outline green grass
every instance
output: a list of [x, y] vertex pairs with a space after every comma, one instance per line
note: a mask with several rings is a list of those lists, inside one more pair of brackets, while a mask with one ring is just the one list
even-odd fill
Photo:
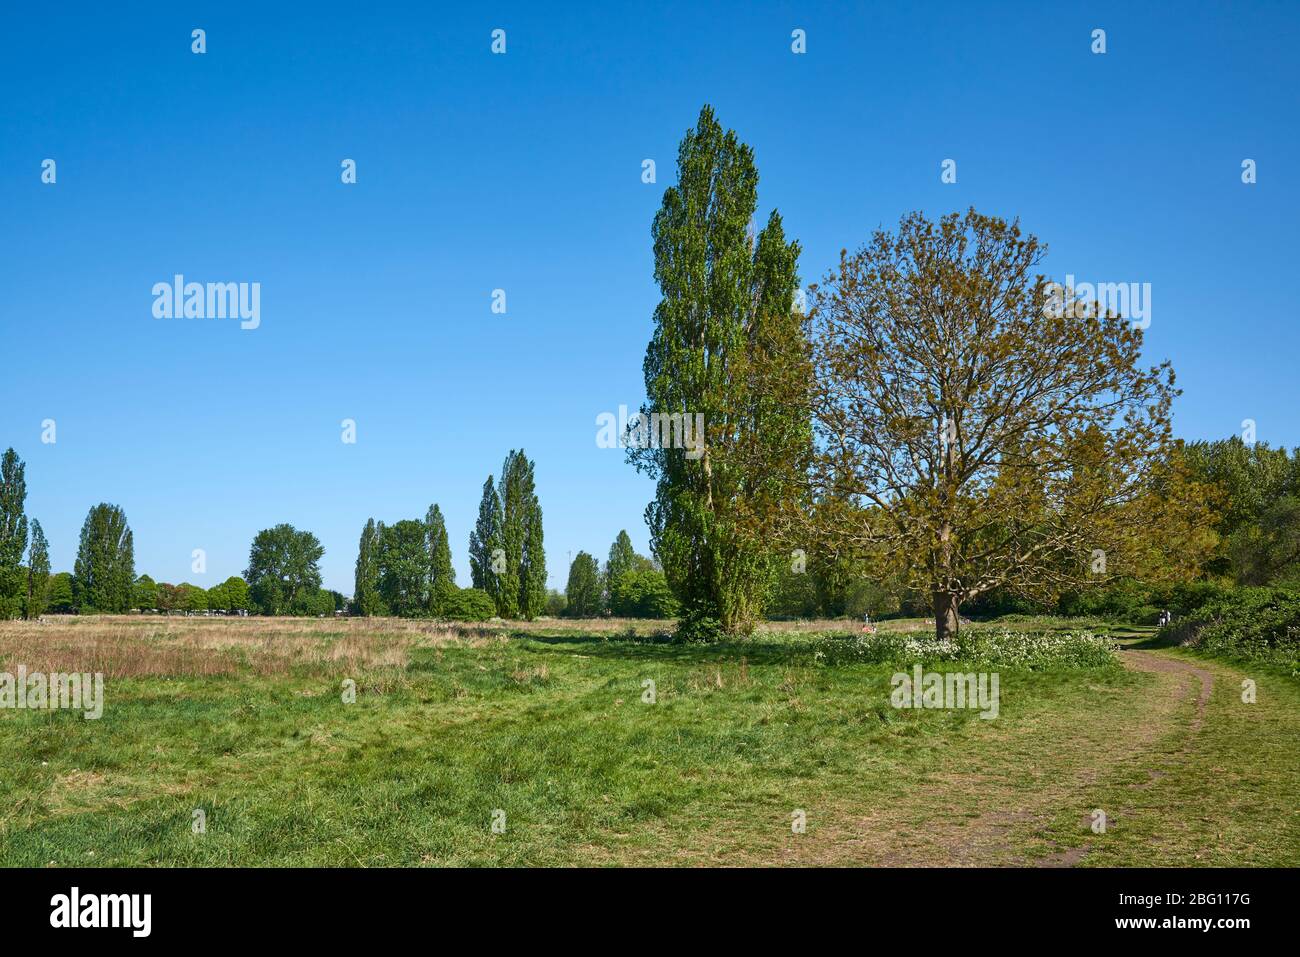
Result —
[[[108, 680], [104, 718], [86, 722], [77, 712], [0, 712], [0, 863], [7, 865], [432, 865], [1036, 863], [1072, 847], [1089, 847], [1082, 864], [1134, 863], [1296, 864], [1300, 859], [1295, 741], [1300, 727], [1300, 684], [1275, 675], [1260, 676], [1260, 705], [1244, 713], [1229, 700], [1236, 673], [1223, 665], [1210, 715], [1191, 755], [1179, 755], [1192, 702], [1176, 696], [1176, 677], [1134, 673], [1121, 667], [1002, 669], [999, 720], [979, 720], [977, 711], [899, 710], [889, 705], [890, 676], [912, 662], [825, 664], [815, 656], [818, 637], [773, 633], [728, 646], [695, 646], [588, 633], [570, 626], [542, 626], [499, 640], [415, 645], [402, 663], [350, 673], [327, 665], [297, 666], [275, 674], [258, 673], [246, 656], [236, 673], [201, 677], [121, 677]], [[1094, 806], [1125, 809], [1121, 822], [1099, 839], [1080, 819]], [[1165, 757], [1165, 775], [1135, 798], [1136, 779]], [[341, 701], [342, 678], [357, 680], [357, 702]], [[807, 832], [792, 834], [791, 814], [806, 811]], [[206, 812], [206, 834], [192, 833], [193, 810]], [[656, 704], [642, 703], [644, 680], [655, 681]], [[497, 809], [505, 811], [505, 833], [490, 828]], [[1022, 812], [1003, 822], [998, 810], [1015, 806]], [[1014, 627], [1065, 628], [1058, 621]]]

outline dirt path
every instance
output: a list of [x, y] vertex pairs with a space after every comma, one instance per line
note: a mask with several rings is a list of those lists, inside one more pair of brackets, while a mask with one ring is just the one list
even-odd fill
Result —
[[[1001, 738], [993, 762], [985, 754], [978, 766], [959, 753], [916, 779], [917, 799], [861, 817], [831, 822], [817, 841], [786, 842], [778, 864], [906, 866], [1075, 866], [1083, 861], [1091, 849], [1092, 809], [1085, 804], [1087, 791], [1122, 767], [1127, 775], [1137, 769], [1145, 772], [1148, 785], [1163, 775], [1170, 759], [1187, 758], [1202, 727], [1215, 680], [1210, 670], [1158, 652], [1127, 648], [1119, 653], [1125, 667], [1156, 679], [1141, 697], [1143, 708], [1111, 709], [1104, 700], [1086, 718], [1074, 710], [1034, 716], [987, 732]], [[1078, 814], [1078, 843], [1061, 847], [1043, 832], [1062, 814]], [[1132, 808], [1112, 808], [1111, 818], [1123, 821]]]

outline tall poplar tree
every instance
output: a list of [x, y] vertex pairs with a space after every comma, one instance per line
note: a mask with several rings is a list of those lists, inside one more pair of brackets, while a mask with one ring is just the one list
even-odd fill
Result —
[[426, 544], [429, 557], [430, 579], [430, 592], [429, 613], [436, 617], [444, 614], [448, 600], [456, 590], [455, 575], [444, 517], [438, 505], [434, 503], [426, 513]]
[[523, 453], [511, 450], [503, 463], [501, 484], [502, 498], [501, 546], [505, 557], [505, 568], [499, 577], [498, 616], [510, 619], [521, 617], [521, 605], [522, 574], [529, 515], [531, 508], [529, 497], [531, 481]]
[[593, 617], [599, 614], [601, 609], [601, 591], [597, 559], [584, 551], [580, 551], [571, 564], [566, 590], [566, 613], [577, 618]]
[[355, 570], [353, 603], [357, 613], [366, 616], [383, 615], [385, 610], [379, 589], [379, 551], [383, 524], [377, 524], [372, 517], [367, 521], [360, 538], [357, 560]]
[[28, 562], [27, 591], [24, 614], [27, 619], [39, 618], [45, 609], [50, 570], [48, 544], [39, 521], [32, 519], [31, 524], [31, 539]]
[[621, 530], [609, 550], [605, 570], [606, 578], [613, 578], [635, 567], [637, 558], [633, 544], [626, 530]]
[[0, 459], [0, 619], [17, 617], [21, 612], [26, 583], [22, 571], [22, 562], [28, 539], [28, 525], [24, 510], [26, 490], [25, 479], [25, 465], [12, 448], [8, 448]]
[[757, 173], [751, 149], [722, 128], [707, 105], [679, 145], [677, 185], [667, 188], [652, 228], [656, 278], [662, 293], [644, 363], [647, 401], [643, 414], [703, 416], [705, 434], [702, 448], [667, 448], [656, 442], [629, 449], [629, 459], [657, 480], [656, 498], [645, 511], [654, 551], [683, 610], [683, 633], [700, 637], [749, 631], [760, 615], [778, 559], [777, 534], [802, 485], [812, 437], [807, 389], [809, 366], [804, 320], [794, 310], [799, 244], [786, 241], [780, 217], [775, 211], [755, 238], [748, 229], [757, 207]]
[[502, 548], [501, 530], [502, 526], [502, 504], [494, 483], [493, 475], [489, 475], [484, 483], [478, 516], [475, 527], [471, 533], [469, 546], [472, 586], [488, 593], [496, 604], [500, 591], [499, 575], [494, 568], [494, 552]]
[[83, 611], [120, 614], [130, 610], [135, 579], [132, 533], [123, 510], [117, 505], [100, 503], [89, 510], [81, 531], [78, 552], [74, 566], [74, 597], [78, 608]]
[[523, 617], [529, 621], [545, 612], [547, 593], [547, 576], [544, 543], [542, 511], [535, 491], [534, 478], [534, 463], [527, 462], [527, 477], [529, 493], [529, 505], [526, 518], [524, 546], [520, 572], [521, 588], [520, 606]]

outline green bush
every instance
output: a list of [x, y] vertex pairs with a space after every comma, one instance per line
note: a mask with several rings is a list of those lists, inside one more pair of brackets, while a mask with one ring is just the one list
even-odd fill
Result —
[[1195, 610], [1161, 629], [1159, 637], [1211, 654], [1274, 664], [1300, 674], [1300, 591], [1280, 588], [1255, 587], [1224, 590]]
[[[1149, 588], [1133, 579], [1120, 579], [1109, 584], [1066, 593], [1061, 596], [1057, 604], [1057, 613], [1066, 617], [1090, 617], [1131, 622], [1137, 621], [1147, 606], [1162, 604], [1154, 600]], [[1151, 624], [1156, 624], [1153, 617]]]
[[448, 594], [443, 609], [443, 616], [449, 619], [463, 621], [487, 621], [496, 615], [496, 609], [494, 601], [486, 591], [476, 588], [462, 588]]
[[658, 619], [675, 617], [678, 611], [678, 605], [669, 588], [664, 575], [660, 570], [631, 570], [619, 574], [610, 585], [610, 606], [612, 614], [618, 617], [625, 617]]
[[714, 618], [698, 612], [693, 612], [682, 618], [679, 622], [673, 639], [682, 642], [690, 642], [711, 643], [721, 641], [724, 636], [720, 622]]

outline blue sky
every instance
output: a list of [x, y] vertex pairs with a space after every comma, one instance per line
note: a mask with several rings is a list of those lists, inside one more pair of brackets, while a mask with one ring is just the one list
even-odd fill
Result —
[[[27, 460], [28, 511], [45, 525], [56, 570], [70, 570], [84, 513], [102, 499], [123, 505], [135, 533], [137, 571], [208, 586], [242, 570], [256, 530], [287, 521], [321, 537], [325, 584], [350, 594], [357, 540], [365, 520], [418, 517], [436, 500], [446, 513], [460, 582], [468, 585], [466, 546], [484, 479], [514, 446], [535, 458], [552, 585], [563, 586], [570, 552], [604, 553], [621, 527], [644, 552], [651, 483], [595, 439], [597, 414], [642, 400], [641, 364], [656, 300], [649, 231], [682, 134], [706, 102], [757, 151], [761, 221], [775, 205], [802, 246], [801, 277], [820, 278], [839, 255], [913, 208], [935, 215], [968, 207], [1014, 218], [1049, 243], [1052, 276], [1152, 284], [1148, 357], [1172, 360], [1182, 389], [1174, 425], [1184, 438], [1223, 438], [1254, 418], [1262, 442], [1300, 446], [1295, 372], [1300, 336], [1290, 292], [1296, 249], [1300, 4], [527, 4], [443, 9], [431, 3], [291, 6], [164, 3], [11, 8], [0, 33], [0, 441]], [[153, 319], [151, 286], [178, 273], [192, 280], [261, 282], [261, 324]], [[1242, 159], [1258, 162], [1258, 184], [1241, 184]], [[507, 54], [490, 53], [492, 29], [507, 30]], [[642, 159], [657, 160], [658, 184], [641, 183]], [[208, 574], [190, 572], [192, 549], [206, 549]], [[357, 161], [358, 183], [340, 183], [342, 159]], [[1106, 29], [1107, 53], [1090, 53], [1092, 29]], [[43, 159], [57, 160], [57, 184], [41, 184]], [[939, 182], [945, 158], [957, 160], [957, 184]], [[340, 441], [342, 419], [357, 421], [357, 444]], [[206, 29], [207, 53], [191, 53], [192, 29]], [[793, 29], [807, 31], [807, 54], [790, 52]], [[507, 314], [490, 312], [494, 288], [507, 291]], [[42, 420], [57, 422], [57, 443], [41, 443]]]

